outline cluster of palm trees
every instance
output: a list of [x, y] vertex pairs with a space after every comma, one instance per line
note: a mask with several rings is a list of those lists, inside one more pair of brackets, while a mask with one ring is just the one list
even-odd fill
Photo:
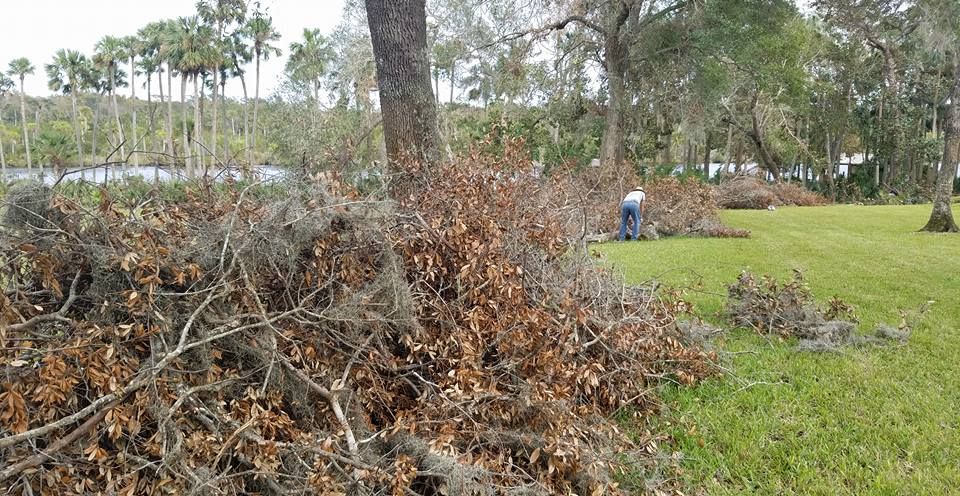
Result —
[[[196, 15], [149, 23], [131, 37], [104, 36], [96, 45], [92, 57], [70, 49], [60, 49], [44, 67], [50, 90], [70, 96], [73, 131], [77, 158], [81, 166], [98, 165], [96, 128], [93, 132], [92, 154], [84, 156], [87, 126], [80, 115], [78, 100], [89, 94], [108, 96], [113, 116], [111, 137], [103, 162], [120, 166], [121, 170], [129, 165], [138, 166], [143, 158], [149, 162], [183, 165], [189, 178], [213, 164], [240, 163], [248, 166], [254, 163], [260, 102], [260, 62], [282, 53], [276, 45], [280, 37], [268, 12], [255, 3], [249, 12], [246, 0], [199, 0]], [[220, 136], [218, 107], [225, 103], [226, 84], [238, 78], [244, 94], [243, 112], [244, 156], [232, 156], [226, 135]], [[7, 76], [0, 77], [0, 94], [12, 90], [13, 78], [19, 79], [20, 110], [27, 167], [33, 167], [23, 82], [26, 77], [34, 74], [35, 68], [29, 60], [20, 58], [10, 62]], [[315, 49], [317, 42], [308, 40], [297, 45], [294, 54], [301, 62], [291, 62], [287, 68], [314, 77], [314, 69], [299, 69], [298, 64], [314, 63], [302, 52]], [[138, 75], [143, 77], [149, 121], [145, 133], [138, 133], [138, 108], [144, 109], [136, 94]], [[174, 77], [179, 79], [181, 92], [180, 141], [175, 138], [173, 91]], [[252, 104], [252, 127], [249, 120], [246, 67], [252, 62], [255, 68], [255, 80]], [[120, 87], [130, 87], [130, 99], [126, 108], [130, 115], [122, 117], [117, 92]], [[158, 124], [157, 111], [153, 97], [155, 81], [161, 102], [166, 101], [165, 121]], [[211, 117], [205, 127], [204, 102], [208, 88]], [[191, 84], [193, 117], [189, 119], [187, 93]]]

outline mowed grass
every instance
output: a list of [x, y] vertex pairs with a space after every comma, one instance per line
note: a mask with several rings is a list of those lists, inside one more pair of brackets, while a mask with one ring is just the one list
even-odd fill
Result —
[[721, 216], [728, 225], [752, 230], [751, 239], [672, 239], [643, 243], [609, 243], [598, 249], [635, 284], [654, 279], [671, 286], [692, 288], [687, 296], [708, 319], [720, 324], [726, 286], [743, 270], [788, 279], [794, 269], [800, 269], [821, 304], [834, 295], [855, 306], [866, 333], [878, 322], [898, 323], [901, 309], [916, 309], [929, 299], [935, 302], [907, 345], [846, 350], [831, 355], [796, 352], [792, 343], [760, 337], [748, 330], [733, 331], [714, 343], [731, 373], [694, 388], [668, 388], [664, 391], [665, 413], [657, 422], [677, 439], [675, 449], [684, 453], [683, 472], [692, 490], [708, 494], [899, 495], [960, 494], [960, 235], [933, 235], [914, 232], [926, 222], [930, 206], [835, 206], [811, 208], [783, 208], [776, 211], [727, 211]]

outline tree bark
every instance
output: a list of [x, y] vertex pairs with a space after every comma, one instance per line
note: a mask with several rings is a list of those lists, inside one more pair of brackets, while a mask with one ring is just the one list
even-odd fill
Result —
[[957, 167], [960, 160], [960, 56], [954, 54], [954, 72], [953, 83], [950, 95], [951, 104], [946, 110], [943, 128], [945, 145], [935, 192], [934, 203], [930, 218], [922, 230], [932, 232], [956, 232], [960, 231], [954, 219], [952, 209], [952, 195], [954, 182], [957, 174]]
[[780, 182], [780, 178], [779, 171], [780, 167], [776, 158], [769, 149], [764, 141], [764, 135], [761, 120], [758, 114], [759, 104], [758, 106], [759, 95], [755, 94], [752, 101], [751, 108], [751, 129], [747, 134], [756, 147], [759, 159], [763, 168], [773, 176], [776, 182]]
[[32, 162], [28, 131], [26, 112], [24, 82], [25, 78], [22, 74], [20, 77], [20, 96], [21, 116], [21, 120], [27, 165], [28, 170], [32, 169]]
[[428, 165], [438, 159], [438, 144], [437, 111], [431, 83], [430, 64], [426, 35], [425, 0], [365, 0], [366, 9], [377, 68], [377, 74], [386, 147], [389, 161], [395, 166], [400, 160], [415, 160]]
[[608, 84], [608, 106], [605, 121], [604, 131], [601, 143], [601, 154], [600, 159], [603, 166], [611, 166], [618, 167], [624, 162], [624, 154], [623, 117], [626, 105], [627, 95], [626, 89], [627, 49], [621, 37], [621, 30], [626, 25], [630, 12], [629, 5], [625, 2], [615, 2], [610, 23], [603, 33], [604, 41], [604, 61]]

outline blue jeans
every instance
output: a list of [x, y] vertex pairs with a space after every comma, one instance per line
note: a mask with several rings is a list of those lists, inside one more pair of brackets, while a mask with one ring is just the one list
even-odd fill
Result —
[[632, 201], [623, 203], [621, 208], [622, 210], [620, 231], [619, 234], [619, 240], [624, 242], [626, 234], [628, 221], [632, 219], [633, 223], [632, 228], [632, 236], [634, 240], [638, 239], [639, 229], [641, 221], [640, 204]]

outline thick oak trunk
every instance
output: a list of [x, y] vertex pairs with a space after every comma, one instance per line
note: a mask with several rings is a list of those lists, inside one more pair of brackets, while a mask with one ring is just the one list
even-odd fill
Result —
[[958, 162], [960, 162], [960, 56], [954, 56], [954, 79], [950, 95], [951, 105], [947, 108], [943, 127], [945, 146], [935, 192], [934, 205], [928, 222], [922, 230], [933, 232], [956, 232], [960, 231], [954, 219], [952, 211], [952, 194], [954, 181], [956, 177]]
[[438, 158], [437, 110], [432, 88], [426, 33], [425, 0], [365, 0], [366, 9], [377, 68], [377, 75], [386, 147], [389, 160], [395, 164], [398, 160], [410, 159], [430, 163]]
[[605, 126], [601, 144], [601, 162], [605, 167], [610, 165], [618, 167], [624, 162], [624, 114], [627, 104], [626, 74], [627, 66], [627, 49], [621, 37], [621, 31], [625, 26], [629, 16], [629, 5], [625, 2], [616, 2], [611, 20], [604, 33], [604, 61], [608, 84], [608, 106], [605, 121]]

